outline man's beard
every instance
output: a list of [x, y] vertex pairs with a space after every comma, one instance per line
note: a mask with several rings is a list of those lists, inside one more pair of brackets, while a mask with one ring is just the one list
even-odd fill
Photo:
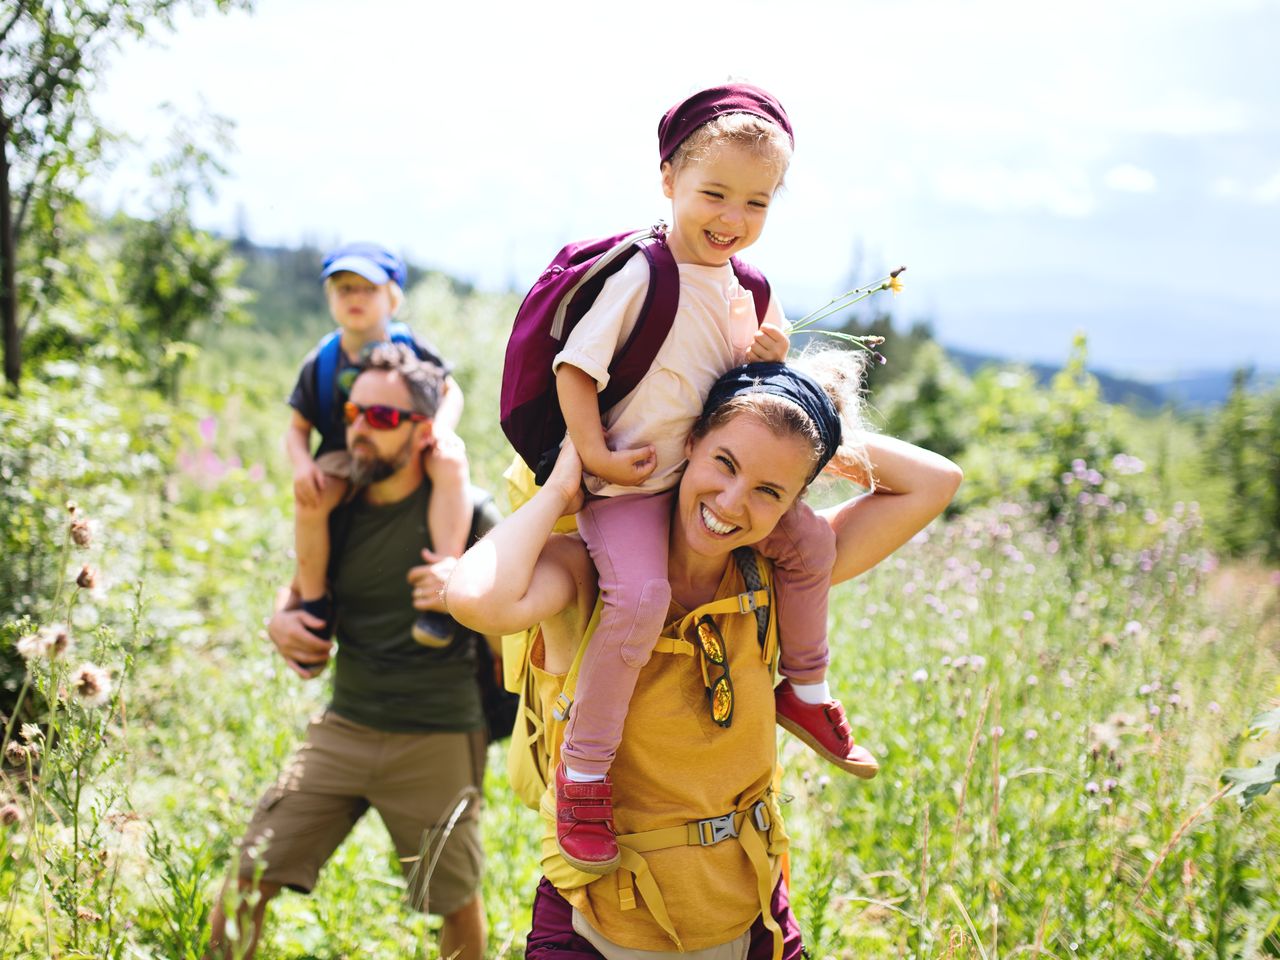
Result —
[[[351, 450], [352, 458], [349, 476], [350, 481], [354, 486], [362, 487], [388, 479], [405, 466], [412, 457], [411, 447], [413, 438], [411, 434], [400, 449], [389, 457], [382, 457], [377, 455], [371, 442], [366, 441], [367, 446], [358, 442]], [[357, 455], [356, 449], [368, 450], [368, 455], [362, 456]]]

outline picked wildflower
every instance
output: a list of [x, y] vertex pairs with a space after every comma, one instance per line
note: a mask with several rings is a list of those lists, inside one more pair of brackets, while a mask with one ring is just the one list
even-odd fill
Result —
[[88, 520], [81, 517], [77, 517], [71, 521], [70, 528], [70, 533], [72, 541], [78, 546], [84, 548], [90, 546], [92, 542], [92, 532], [90, 524]]
[[111, 682], [109, 672], [91, 663], [85, 663], [75, 670], [70, 679], [73, 692], [87, 707], [96, 707], [104, 705], [109, 699], [111, 692]]
[[7, 826], [11, 826], [20, 823], [22, 819], [22, 810], [16, 803], [9, 801], [0, 807], [0, 824]]
[[34, 743], [43, 738], [43, 734], [38, 724], [26, 722], [21, 724], [20, 731], [21, 738], [27, 743]]
[[891, 290], [896, 294], [902, 290], [900, 275], [907, 268], [903, 266], [897, 268], [878, 281], [846, 291], [792, 324], [789, 332], [792, 336], [802, 331], [826, 335], [839, 339], [872, 353], [872, 359], [879, 363], [886, 362], [873, 348], [883, 344], [885, 338], [877, 336], [858, 336], [839, 331], [820, 328], [814, 326], [882, 290]]
[[903, 288], [903, 284], [900, 277], [901, 273], [905, 271], [905, 265], [890, 272], [887, 286], [895, 295], [901, 292]]

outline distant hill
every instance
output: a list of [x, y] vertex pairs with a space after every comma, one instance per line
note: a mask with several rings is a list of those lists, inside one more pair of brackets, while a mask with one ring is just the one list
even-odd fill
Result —
[[[1234, 374], [1233, 370], [1207, 371], [1151, 381], [1123, 377], [1098, 370], [1089, 370], [1098, 380], [1103, 397], [1107, 402], [1127, 405], [1145, 411], [1153, 411], [1168, 406], [1183, 409], [1198, 409], [1218, 406], [1226, 401], [1232, 388]], [[969, 375], [984, 366], [1008, 364], [1012, 362], [1004, 358], [947, 347], [948, 356]], [[1039, 384], [1047, 384], [1062, 367], [1044, 364], [1019, 364], [1033, 372]], [[1256, 389], [1266, 389], [1280, 382], [1280, 375], [1274, 372], [1254, 373], [1250, 383]]]

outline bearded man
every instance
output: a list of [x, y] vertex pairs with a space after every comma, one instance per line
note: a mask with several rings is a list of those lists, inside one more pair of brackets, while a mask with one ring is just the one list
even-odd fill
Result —
[[[308, 894], [323, 865], [369, 807], [377, 809], [395, 845], [406, 879], [412, 908], [444, 917], [439, 946], [441, 957], [483, 958], [486, 934], [479, 884], [483, 863], [478, 812], [486, 749], [485, 720], [476, 679], [476, 636], [461, 631], [443, 649], [416, 644], [412, 629], [419, 610], [442, 610], [442, 590], [455, 561], [432, 554], [426, 520], [433, 472], [456, 467], [461, 452], [437, 449], [432, 422], [443, 387], [445, 372], [398, 343], [376, 346], [352, 386], [345, 410], [354, 499], [333, 514], [330, 579], [335, 601], [337, 646], [330, 705], [309, 724], [304, 743], [260, 802], [241, 844], [236, 898], [226, 889], [212, 917], [210, 957], [253, 957], [268, 902], [285, 887]], [[306, 680], [321, 674], [334, 652], [322, 620], [299, 609], [297, 594], [283, 590], [267, 632], [291, 669]], [[490, 497], [474, 497], [473, 537], [484, 534], [499, 519]], [[235, 943], [228, 935], [225, 902], [238, 901]]]

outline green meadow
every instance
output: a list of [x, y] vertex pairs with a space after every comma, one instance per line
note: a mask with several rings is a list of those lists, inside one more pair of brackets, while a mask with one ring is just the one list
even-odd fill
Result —
[[[963, 375], [929, 342], [900, 364], [885, 346], [895, 372], [872, 383], [873, 420], [884, 430], [943, 449], [967, 470], [957, 507], [872, 572], [833, 591], [834, 686], [884, 768], [871, 783], [839, 775], [779, 732], [795, 906], [813, 957], [1248, 958], [1280, 955], [1280, 823], [1268, 788], [1276, 775], [1280, 579], [1268, 555], [1267, 498], [1266, 396], [1239, 393], [1225, 409], [1196, 416], [1140, 414], [1102, 402], [1078, 344], [1065, 371], [1049, 386], [1016, 369]], [[0, 661], [7, 754], [0, 786], [0, 957], [198, 958], [207, 938], [207, 918], [252, 807], [325, 699], [326, 679], [303, 683], [284, 666], [262, 630], [274, 591], [290, 575], [291, 489], [281, 445], [286, 395], [300, 358], [326, 324], [317, 316], [203, 331], [179, 378], [159, 382], [104, 355], [53, 355], [39, 362], [18, 396], [0, 399], [0, 537], [4, 558]], [[403, 883], [377, 818], [367, 817], [330, 863], [312, 897], [285, 894], [275, 903], [260, 955], [265, 958], [435, 957], [430, 923], [401, 907]], [[515, 300], [468, 292], [436, 276], [413, 286], [404, 316], [454, 360], [468, 401], [463, 426], [477, 481], [498, 492], [510, 452], [495, 425], [502, 352]], [[505, 786], [505, 743], [491, 746], [484, 818], [488, 865], [484, 889], [493, 957], [521, 957], [536, 876], [536, 817], [516, 804]], [[67, 625], [70, 648], [57, 657], [23, 659], [18, 642], [53, 624]], [[812, 497], [826, 503], [849, 492], [819, 485]], [[1233, 440], [1230, 416], [1252, 426]]]

